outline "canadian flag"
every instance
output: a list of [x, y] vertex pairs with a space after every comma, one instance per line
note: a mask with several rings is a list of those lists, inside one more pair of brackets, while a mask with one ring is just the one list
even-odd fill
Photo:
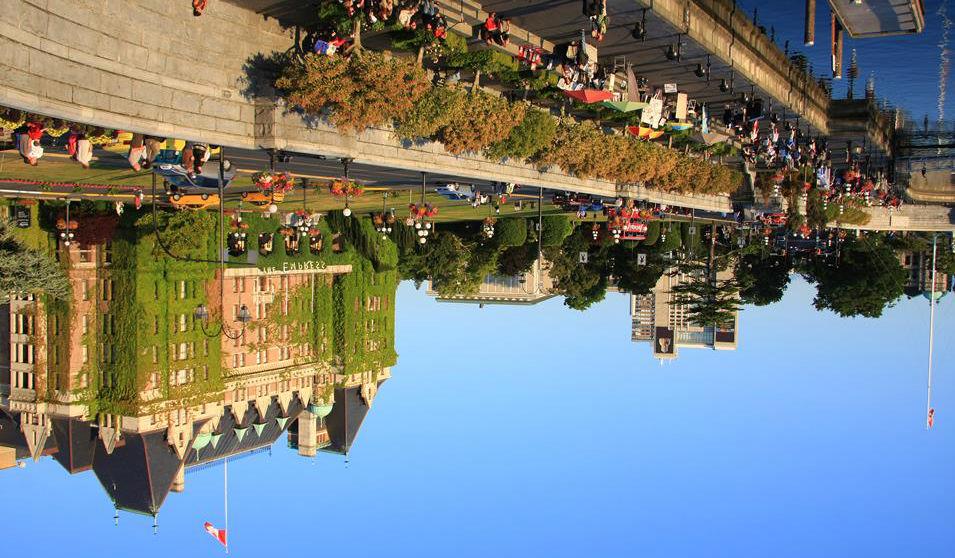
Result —
[[224, 529], [218, 529], [209, 522], [204, 522], [204, 528], [206, 532], [217, 540], [218, 542], [224, 546], [227, 546], [227, 531]]

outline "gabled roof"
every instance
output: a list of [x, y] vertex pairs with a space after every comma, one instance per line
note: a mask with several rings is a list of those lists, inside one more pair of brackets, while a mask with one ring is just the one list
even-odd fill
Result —
[[97, 437], [89, 422], [73, 418], [53, 418], [53, 433], [56, 440], [57, 450], [53, 456], [68, 472], [72, 474], [90, 469], [92, 466]]
[[95, 474], [117, 508], [130, 511], [154, 516], [158, 512], [164, 501], [181, 464], [175, 450], [166, 440], [165, 429], [144, 434], [124, 432], [125, 445], [117, 446], [110, 455], [101, 441], [96, 444], [93, 466]]

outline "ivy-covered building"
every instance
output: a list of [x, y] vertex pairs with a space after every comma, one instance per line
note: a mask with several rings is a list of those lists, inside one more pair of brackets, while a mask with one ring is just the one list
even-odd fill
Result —
[[[59, 242], [55, 231], [48, 231], [51, 248], [73, 288], [68, 301], [47, 300], [43, 295], [14, 297], [0, 309], [0, 330], [10, 338], [2, 357], [10, 359], [9, 371], [0, 376], [0, 446], [17, 459], [52, 456], [71, 473], [93, 470], [118, 509], [156, 515], [168, 492], [184, 490], [186, 469], [269, 447], [285, 431], [299, 432], [299, 420], [309, 428], [345, 411], [352, 389], [368, 407], [397, 358], [394, 347], [394, 302], [398, 278], [393, 266], [375, 266], [359, 239], [346, 235], [340, 238], [323, 223], [326, 235], [337, 239], [302, 263], [290, 257], [280, 266], [273, 260], [257, 265], [233, 261], [224, 268], [216, 264], [218, 234], [208, 214], [179, 212], [153, 227], [148, 216], [123, 218], [102, 242]], [[329, 447], [348, 447], [338, 429], [331, 428]], [[200, 306], [209, 316], [201, 320]]]

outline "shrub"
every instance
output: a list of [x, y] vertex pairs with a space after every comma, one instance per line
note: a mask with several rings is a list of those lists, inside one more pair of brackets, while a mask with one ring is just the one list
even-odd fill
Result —
[[495, 238], [501, 246], [510, 247], [521, 246], [526, 242], [528, 233], [526, 219], [522, 218], [507, 218], [498, 220], [495, 232]]
[[570, 219], [564, 215], [550, 215], [542, 217], [542, 221], [541, 242], [542, 246], [558, 246], [573, 232], [574, 226]]
[[412, 64], [374, 52], [364, 51], [348, 58], [323, 56], [312, 54], [306, 56], [303, 63], [288, 65], [274, 85], [287, 94], [289, 101], [309, 114], [317, 115], [331, 109], [330, 122], [343, 130], [360, 132], [371, 126], [381, 125], [403, 117], [428, 90], [430, 85], [423, 70]]

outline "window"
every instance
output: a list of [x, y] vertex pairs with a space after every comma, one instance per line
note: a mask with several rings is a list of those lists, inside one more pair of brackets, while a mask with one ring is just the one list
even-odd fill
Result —
[[113, 287], [113, 279], [107, 279], [103, 280], [102, 299], [104, 301], [109, 301], [112, 299]]
[[183, 342], [178, 345], [178, 355], [176, 360], [186, 360], [188, 357], [188, 347], [187, 343]]
[[178, 282], [179, 290], [179, 299], [181, 300], [186, 298], [187, 290], [186, 291], [187, 287], [186, 282], [187, 281], [181, 280]]
[[239, 293], [240, 291], [240, 278], [236, 277], [234, 277], [232, 282], [233, 284], [233, 293]]
[[82, 334], [87, 334], [89, 329], [89, 318], [86, 314], [82, 318]]
[[159, 300], [160, 296], [160, 286], [159, 281], [154, 281], [154, 296], [155, 300]]
[[158, 347], [154, 345], [153, 347], [152, 345], [152, 361], [154, 364], [158, 364]]
[[85, 363], [84, 364], [88, 362], [88, 347], [85, 345], [83, 345], [81, 350], [82, 358], [82, 363]]
[[187, 319], [186, 314], [180, 314], [179, 317], [179, 331], [184, 333], [187, 329]]
[[209, 352], [209, 342], [208, 338], [204, 339], [203, 340], [203, 356], [208, 356]]

